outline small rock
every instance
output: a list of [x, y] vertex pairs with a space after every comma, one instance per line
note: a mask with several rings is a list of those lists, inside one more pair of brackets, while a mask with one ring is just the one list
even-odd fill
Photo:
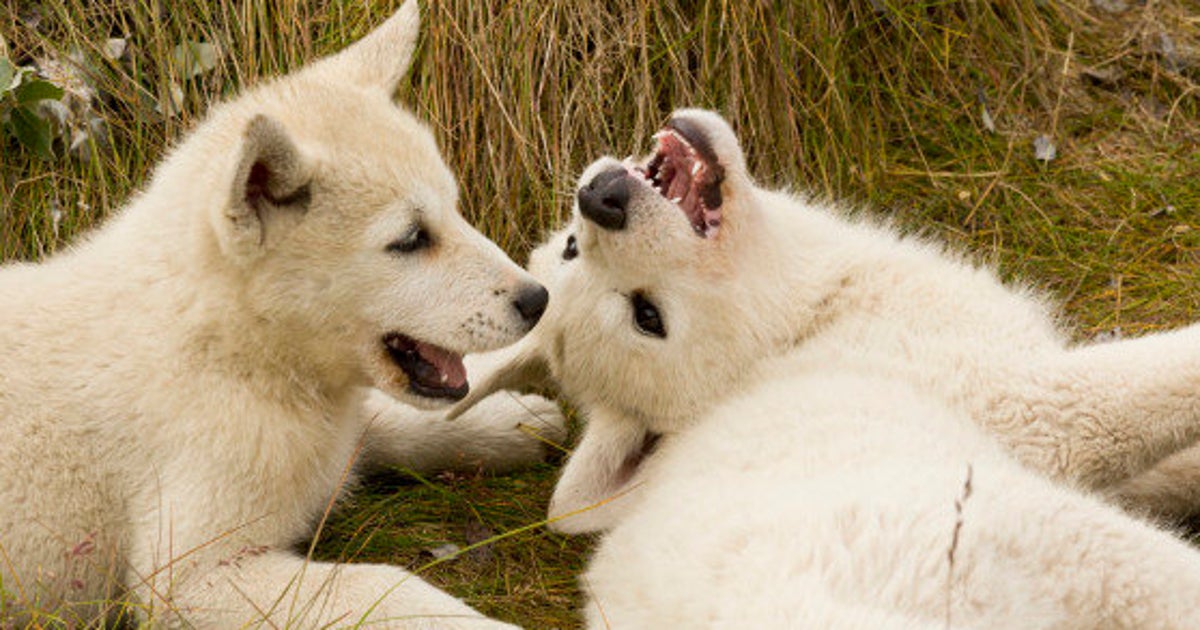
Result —
[[1129, 9], [1128, 3], [1124, 0], [1093, 0], [1092, 5], [1103, 12], [1111, 14], [1118, 14], [1123, 13]]
[[1054, 160], [1057, 154], [1056, 146], [1050, 137], [1045, 134], [1041, 134], [1034, 141], [1035, 158], [1040, 161], [1047, 162]]
[[1085, 83], [1093, 86], [1111, 90], [1116, 88], [1123, 77], [1123, 73], [1117, 67], [1099, 68], [1085, 67], [1081, 72], [1081, 76]]
[[425, 553], [434, 558], [439, 560], [451, 557], [456, 555], [461, 552], [461, 547], [452, 543], [447, 543], [442, 545], [425, 550], [424, 553]]

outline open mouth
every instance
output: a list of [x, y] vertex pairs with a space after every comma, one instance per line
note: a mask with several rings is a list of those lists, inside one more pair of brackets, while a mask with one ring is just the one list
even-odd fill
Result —
[[670, 121], [654, 137], [657, 142], [657, 150], [644, 165], [629, 165], [634, 175], [648, 182], [655, 191], [679, 208], [689, 220], [696, 234], [703, 238], [713, 236], [719, 231], [722, 222], [721, 207], [722, 202], [721, 187], [725, 174], [703, 132], [686, 119], [678, 118]]
[[386, 335], [382, 339], [390, 359], [408, 377], [408, 391], [424, 397], [446, 399], [457, 401], [465, 397], [469, 390], [466, 373], [461, 355], [437, 346], [416, 340], [402, 334], [393, 332]]

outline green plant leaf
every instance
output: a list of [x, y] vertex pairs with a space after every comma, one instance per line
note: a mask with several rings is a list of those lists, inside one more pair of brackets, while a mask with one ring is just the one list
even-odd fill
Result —
[[188, 79], [209, 71], [216, 67], [220, 54], [217, 47], [209, 43], [194, 41], [187, 41], [174, 47], [171, 54], [173, 65], [179, 70], [181, 78]]
[[20, 105], [28, 107], [34, 105], [39, 101], [44, 100], [60, 100], [64, 93], [63, 89], [47, 81], [41, 80], [24, 81], [14, 92]]
[[53, 159], [52, 143], [53, 137], [49, 123], [41, 119], [30, 109], [23, 107], [17, 107], [12, 110], [9, 123], [10, 130], [21, 143], [41, 158], [48, 160]]
[[15, 76], [17, 72], [17, 68], [6, 58], [0, 57], [0, 97], [9, 90]]

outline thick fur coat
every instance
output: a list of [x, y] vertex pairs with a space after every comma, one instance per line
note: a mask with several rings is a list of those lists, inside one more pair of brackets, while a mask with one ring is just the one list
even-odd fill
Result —
[[490, 357], [491, 375], [475, 397], [497, 387], [552, 381], [587, 414], [588, 424], [562, 475], [551, 504], [552, 525], [567, 532], [608, 531], [584, 578], [590, 628], [745, 627], [1186, 628], [1200, 626], [1200, 556], [1181, 541], [1087, 493], [1100, 492], [1145, 508], [1182, 515], [1197, 505], [1180, 499], [1178, 486], [1197, 483], [1160, 470], [1200, 438], [1200, 327], [1137, 339], [1073, 347], [1043, 300], [933, 246], [800, 196], [759, 188], [747, 173], [741, 147], [727, 123], [709, 111], [678, 111], [659, 135], [656, 152], [642, 163], [602, 158], [583, 173], [574, 221], [535, 252], [530, 268], [554, 295], [548, 313], [525, 341]]

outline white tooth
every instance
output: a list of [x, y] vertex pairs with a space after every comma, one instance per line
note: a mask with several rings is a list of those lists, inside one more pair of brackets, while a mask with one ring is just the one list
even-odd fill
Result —
[[669, 200], [673, 203], [678, 204], [684, 199], [681, 197], [676, 197], [676, 198]]
[[701, 162], [698, 161], [693, 164], [691, 171], [691, 175], [694, 176], [702, 169], [703, 165]]
[[440, 382], [445, 384], [448, 380], [448, 374], [443, 373], [440, 377]]
[[652, 135], [652, 139], [657, 140], [670, 134], [674, 133], [666, 130], [661, 130]]

